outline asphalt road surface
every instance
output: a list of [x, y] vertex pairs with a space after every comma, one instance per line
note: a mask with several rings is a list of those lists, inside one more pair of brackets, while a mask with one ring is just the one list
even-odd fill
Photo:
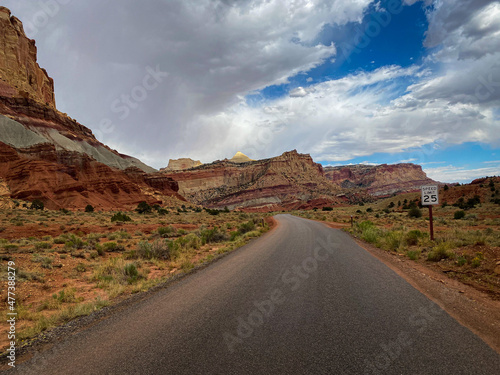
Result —
[[287, 215], [278, 215], [279, 226], [268, 234], [210, 266], [176, 283], [84, 330], [69, 337], [17, 367], [15, 372], [22, 374], [385, 374], [500, 374], [500, 356], [482, 341], [387, 267], [353, 242], [347, 234], [318, 223]]

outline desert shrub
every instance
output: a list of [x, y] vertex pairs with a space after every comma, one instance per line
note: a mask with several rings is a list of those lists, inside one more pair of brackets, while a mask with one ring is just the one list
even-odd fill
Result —
[[238, 231], [234, 231], [230, 232], [230, 241], [235, 241], [237, 237], [238, 237], [242, 234]]
[[75, 295], [77, 289], [73, 288], [69, 288], [71, 289], [64, 289], [59, 292], [52, 295], [53, 299], [56, 300], [61, 303], [73, 303], [78, 301]]
[[373, 212], [373, 208], [370, 207], [366, 209], [366, 212], [370, 213]]
[[169, 242], [165, 240], [157, 240], [152, 243], [146, 242], [148, 241], [143, 241], [139, 242], [138, 247], [136, 253], [139, 258], [151, 260], [149, 259], [157, 259], [170, 260], [172, 256], [172, 252], [169, 246]]
[[211, 229], [205, 229], [201, 230], [200, 235], [202, 243], [203, 244], [215, 242], [222, 242], [227, 240], [228, 238], [227, 234], [219, 229], [218, 227], [215, 227]]
[[52, 244], [47, 242], [36, 242], [34, 246], [36, 250], [49, 249], [52, 247]]
[[131, 284], [137, 281], [141, 278], [141, 276], [139, 272], [135, 263], [129, 263], [124, 266], [123, 270], [123, 274], [125, 278], [125, 281], [129, 284]]
[[141, 202], [140, 202], [135, 210], [137, 212], [140, 214], [152, 213], [152, 208], [147, 202], [143, 201]]
[[175, 249], [177, 247], [180, 249], [184, 250], [199, 249], [201, 245], [201, 241], [200, 237], [199, 237], [193, 233], [191, 233], [187, 235], [179, 238], [173, 242], [175, 244], [173, 248]]
[[35, 210], [44, 210], [44, 203], [40, 200], [38, 199], [34, 199], [31, 204], [30, 209]]
[[360, 223], [357, 223], [355, 229], [362, 239], [370, 243], [377, 243], [382, 234], [382, 232], [377, 228], [376, 227], [373, 222], [369, 221], [364, 221]]
[[443, 259], [452, 258], [454, 254], [448, 251], [453, 245], [449, 243], [445, 242], [443, 242], [434, 247], [432, 251], [428, 253], [428, 255], [427, 259], [430, 261], [434, 261], [435, 262], [439, 261]]
[[244, 234], [251, 231], [255, 229], [255, 224], [252, 220], [248, 221], [248, 222], [240, 224], [239, 228], [238, 226], [238, 231], [242, 234]]
[[408, 250], [406, 254], [410, 260], [418, 260], [421, 252], [418, 250], [410, 250], [409, 252]]
[[396, 251], [399, 249], [403, 242], [404, 237], [404, 233], [400, 231], [389, 231], [383, 235], [381, 240], [381, 244], [384, 249], [392, 251]]
[[86, 271], [86, 268], [84, 264], [82, 263], [78, 263], [76, 267], [75, 268], [76, 271], [82, 273]]
[[157, 230], [158, 235], [159, 235], [164, 238], [171, 237], [176, 235], [176, 228], [172, 226], [167, 226], [169, 227], [159, 227]]
[[322, 208], [322, 211], [333, 211], [333, 207], [326, 206]]
[[219, 215], [220, 213], [220, 211], [216, 209], [205, 208], [206, 212], [210, 214], [211, 215]]
[[65, 236], [64, 236], [66, 240], [65, 243], [65, 248], [68, 249], [82, 249], [87, 243], [85, 242], [79, 237], [73, 234]]
[[405, 238], [406, 242], [406, 244], [410, 246], [414, 246], [418, 244], [420, 238], [424, 237], [426, 235], [419, 230], [412, 230], [407, 233], [406, 234]]
[[465, 217], [465, 212], [463, 210], [459, 210], [454, 213], [454, 218], [455, 220], [459, 220]]
[[462, 266], [466, 264], [467, 263], [467, 259], [463, 256], [461, 256], [457, 258], [457, 264], [460, 266]]
[[41, 256], [38, 254], [34, 254], [31, 259], [32, 262], [36, 263], [40, 263], [42, 268], [48, 269], [52, 269], [53, 258], [49, 257], [45, 257]]
[[85, 208], [85, 212], [89, 213], [94, 212], [94, 207], [92, 205], [88, 204]]
[[111, 252], [122, 251], [124, 250], [123, 246], [119, 245], [115, 242], [107, 242], [102, 244], [102, 247], [105, 252]]
[[166, 215], [170, 212], [168, 210], [160, 207], [160, 208], [157, 209], [157, 213], [160, 215]]
[[416, 206], [412, 206], [408, 212], [408, 216], [411, 218], [418, 218], [422, 217], [422, 213], [420, 209]]
[[111, 217], [111, 222], [125, 222], [132, 221], [132, 219], [127, 215], [121, 212], [118, 212]]

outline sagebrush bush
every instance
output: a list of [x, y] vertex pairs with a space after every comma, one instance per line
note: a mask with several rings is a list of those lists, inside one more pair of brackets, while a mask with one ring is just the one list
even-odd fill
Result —
[[453, 258], [454, 257], [454, 253], [448, 251], [449, 249], [453, 247], [453, 245], [447, 242], [443, 242], [434, 247], [432, 251], [428, 253], [428, 257], [426, 258], [430, 261], [434, 261], [435, 262], [439, 261], [443, 259]]
[[424, 237], [426, 235], [419, 230], [412, 230], [407, 233], [406, 234], [405, 238], [406, 242], [407, 245], [412, 246], [418, 245], [419, 241], [419, 239]]
[[121, 212], [118, 212], [111, 217], [111, 222], [125, 222], [132, 221], [132, 219], [127, 215]]
[[408, 216], [412, 218], [418, 218], [422, 217], [422, 213], [420, 209], [418, 207], [414, 206], [412, 207], [411, 207], [408, 213]]
[[215, 243], [220, 242], [227, 241], [229, 237], [227, 236], [226, 232], [222, 231], [217, 227], [215, 227], [211, 229], [205, 229], [201, 230], [200, 235], [202, 243], [202, 244], [211, 243]]
[[155, 259], [170, 260], [172, 257], [172, 252], [168, 241], [164, 240], [156, 240], [152, 243], [145, 241], [139, 242], [138, 247], [136, 252], [137, 256], [143, 259]]
[[166, 227], [159, 227], [157, 230], [158, 235], [164, 238], [165, 238], [177, 235], [176, 234], [176, 228], [173, 227], [173, 226], [170, 226]]

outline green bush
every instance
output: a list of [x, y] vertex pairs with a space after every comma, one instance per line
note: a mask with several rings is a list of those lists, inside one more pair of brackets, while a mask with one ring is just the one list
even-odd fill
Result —
[[52, 244], [47, 242], [38, 242], [34, 244], [36, 250], [46, 249], [50, 249], [52, 246]]
[[378, 242], [382, 233], [381, 232], [374, 224], [373, 222], [369, 221], [364, 221], [356, 224], [356, 231], [360, 236], [365, 241], [373, 244]]
[[326, 206], [322, 208], [322, 211], [333, 211], [333, 207]]
[[240, 224], [239, 228], [238, 226], [238, 231], [242, 234], [244, 234], [251, 231], [255, 229], [255, 224], [252, 220], [248, 221], [248, 222]]
[[81, 273], [86, 271], [86, 268], [84, 264], [80, 263], [75, 267], [76, 271]]
[[140, 277], [139, 271], [138, 270], [136, 264], [132, 263], [130, 263], [125, 265], [123, 269], [123, 273], [127, 282], [127, 283], [131, 284], [137, 281]]
[[410, 246], [413, 246], [418, 245], [419, 239], [423, 237], [424, 237], [424, 233], [423, 233], [419, 230], [410, 230], [406, 235], [406, 244]]
[[414, 206], [412, 206], [409, 211], [408, 214], [409, 217], [414, 218], [418, 218], [422, 217], [422, 213], [420, 209], [418, 207]]
[[94, 212], [94, 207], [92, 205], [88, 204], [85, 208], [85, 212], [89, 213]]
[[31, 204], [30, 209], [39, 210], [44, 210], [44, 204], [41, 200], [37, 199], [34, 199]]
[[428, 253], [428, 255], [427, 260], [437, 262], [443, 259], [452, 258], [454, 253], [448, 252], [448, 248], [453, 247], [453, 245], [445, 242], [438, 244], [432, 251]]
[[103, 243], [102, 246], [103, 250], [107, 252], [113, 252], [123, 250], [123, 247], [118, 245], [116, 242], [105, 242], [107, 243]]
[[203, 244], [217, 242], [222, 242], [228, 240], [228, 237], [226, 233], [222, 231], [220, 231], [218, 227], [213, 227], [215, 228], [201, 230], [200, 235], [202, 243]]
[[459, 210], [454, 213], [454, 218], [455, 220], [459, 220], [465, 217], [465, 212], [463, 210]]
[[400, 231], [389, 231], [383, 236], [382, 237], [382, 247], [387, 250], [392, 251], [397, 251], [400, 247], [403, 241], [404, 235], [404, 233]]
[[164, 240], [157, 240], [152, 243], [146, 242], [148, 241], [143, 241], [139, 242], [136, 254], [139, 257], [145, 259], [157, 259], [170, 260], [172, 257], [172, 252], [168, 241]]
[[132, 221], [132, 219], [127, 215], [121, 212], [118, 212], [111, 217], [111, 222], [125, 222]]
[[412, 251], [407, 251], [406, 255], [407, 255], [410, 260], [418, 260], [421, 252], [418, 250], [410, 250]]
[[220, 211], [216, 209], [205, 208], [206, 212], [210, 214], [211, 215], [219, 215], [220, 213]]
[[467, 263], [467, 259], [463, 256], [460, 256], [459, 258], [458, 256], [457, 263], [460, 267], [461, 266], [465, 265]]
[[175, 236], [176, 234], [176, 228], [172, 226], [167, 226], [169, 227], [159, 227], [157, 230], [157, 231], [160, 236], [161, 237], [165, 238]]
[[139, 203], [135, 211], [141, 214], [151, 213], [152, 212], [152, 208], [147, 202], [143, 201]]

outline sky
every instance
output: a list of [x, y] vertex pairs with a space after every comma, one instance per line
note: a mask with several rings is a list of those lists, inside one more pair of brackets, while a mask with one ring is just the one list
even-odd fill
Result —
[[57, 107], [93, 131], [99, 140], [122, 153], [131, 155], [156, 168], [166, 167], [169, 159], [188, 157], [205, 162], [229, 158], [239, 150], [254, 159], [273, 157], [294, 149], [308, 154], [323, 165], [373, 164], [409, 162], [421, 165], [430, 178], [445, 182], [468, 182], [478, 177], [500, 175], [500, 2], [480, 0], [146, 0], [88, 0], [84, 2], [73, 0], [5, 0], [0, 2], [22, 21], [28, 36], [36, 40], [39, 64], [54, 78]]

